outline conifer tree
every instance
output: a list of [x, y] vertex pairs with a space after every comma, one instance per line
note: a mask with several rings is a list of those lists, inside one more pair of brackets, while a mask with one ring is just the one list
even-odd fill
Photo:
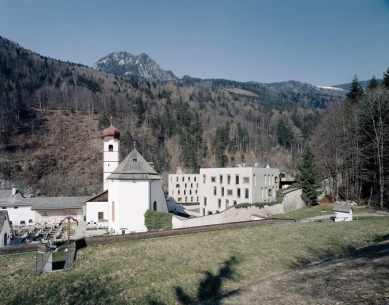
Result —
[[315, 158], [313, 152], [308, 144], [303, 151], [302, 158], [299, 164], [298, 163], [298, 168], [300, 172], [296, 177], [296, 181], [301, 184], [303, 191], [302, 198], [306, 203], [306, 204], [310, 206], [315, 198], [316, 199], [319, 194], [320, 182], [320, 177], [316, 168], [315, 163]]
[[389, 89], [389, 67], [386, 72], [386, 74], [384, 71], [383, 76], [383, 83], [381, 83]]
[[354, 102], [356, 102], [358, 98], [362, 96], [364, 91], [361, 84], [360, 83], [357, 76], [355, 74], [354, 77], [352, 81], [351, 86], [349, 90], [346, 95], [348, 99]]
[[377, 88], [379, 85], [379, 83], [375, 77], [376, 76], [373, 76], [369, 83], [367, 88], [371, 90]]

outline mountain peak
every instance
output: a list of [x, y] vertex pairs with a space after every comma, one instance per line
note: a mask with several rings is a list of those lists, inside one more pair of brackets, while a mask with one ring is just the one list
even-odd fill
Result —
[[145, 53], [142, 53], [138, 55], [133, 55], [125, 51], [121, 51], [119, 52], [113, 52], [97, 61], [93, 66], [94, 69], [99, 69], [108, 72], [126, 76], [129, 75], [134, 75], [143, 77], [147, 79], [156, 80], [174, 80], [178, 78], [170, 71], [165, 71], [160, 68], [158, 64]]

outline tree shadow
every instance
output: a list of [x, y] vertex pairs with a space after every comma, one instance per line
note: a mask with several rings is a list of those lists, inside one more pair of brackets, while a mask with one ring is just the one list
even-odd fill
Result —
[[[202, 280], [199, 282], [196, 295], [197, 296], [193, 297], [188, 294], [179, 286], [174, 287], [176, 297], [180, 304], [191, 304], [196, 302], [208, 300], [212, 298], [220, 296], [223, 281], [229, 279], [233, 279], [236, 274], [234, 267], [238, 262], [237, 258], [233, 255], [231, 258], [223, 262], [223, 265], [215, 275], [209, 271], [203, 271], [204, 276]], [[149, 297], [146, 304], [153, 305], [164, 305], [164, 303], [155, 300]], [[220, 304], [220, 298], [218, 299], [214, 298], [211, 302], [213, 304]], [[229, 294], [237, 292], [235, 290]]]

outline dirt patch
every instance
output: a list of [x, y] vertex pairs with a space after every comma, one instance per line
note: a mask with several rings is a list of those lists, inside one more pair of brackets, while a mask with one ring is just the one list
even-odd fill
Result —
[[234, 295], [219, 300], [220, 304], [389, 304], [389, 242], [384, 242], [379, 244], [363, 248], [349, 254], [334, 258], [319, 264], [300, 269], [296, 271], [273, 276], [262, 280], [241, 290]]

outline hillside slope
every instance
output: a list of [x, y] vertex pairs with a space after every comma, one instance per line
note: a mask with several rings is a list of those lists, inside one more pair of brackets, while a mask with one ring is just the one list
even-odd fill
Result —
[[[320, 108], [340, 97], [333, 96], [301, 96], [293, 95], [256, 83], [243, 83], [219, 79], [205, 80], [186, 77], [180, 80], [168, 81], [152, 81], [136, 76], [120, 76], [68, 62], [63, 62], [36, 54], [5, 38], [0, 38], [0, 153], [0, 179], [14, 180], [16, 184], [38, 190], [45, 195], [76, 195], [92, 194], [101, 189], [102, 175], [97, 174], [101, 171], [101, 148], [99, 140], [102, 130], [109, 122], [109, 117], [113, 118], [114, 125], [121, 131], [121, 156], [125, 156], [133, 146], [135, 140], [138, 149], [147, 160], [155, 162], [156, 170], [163, 175], [174, 172], [178, 165], [188, 172], [196, 172], [201, 167], [234, 165], [242, 162], [246, 163], [265, 162], [293, 174], [302, 146], [320, 117]], [[69, 179], [68, 175], [79, 177], [77, 187], [63, 187]], [[54, 182], [62, 186], [57, 190], [49, 184]]]

